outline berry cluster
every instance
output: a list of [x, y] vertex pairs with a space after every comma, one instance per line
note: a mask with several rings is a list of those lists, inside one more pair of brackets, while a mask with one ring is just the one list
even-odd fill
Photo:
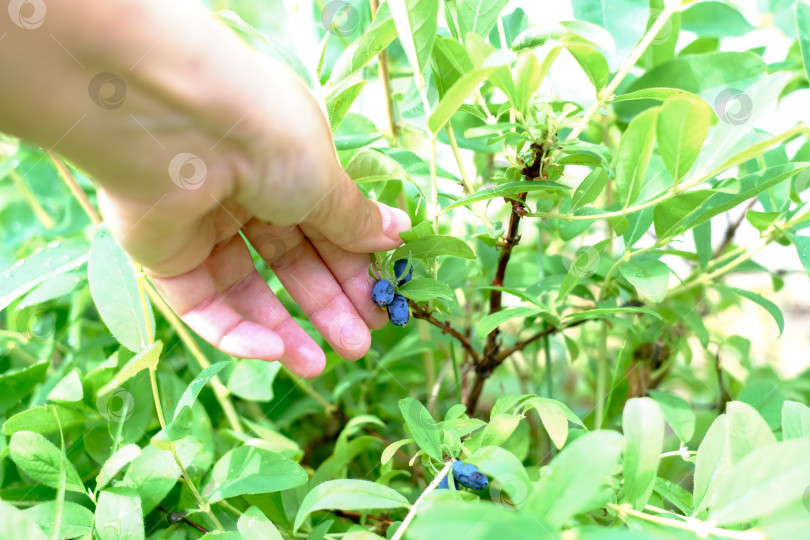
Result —
[[[386, 279], [379, 279], [374, 285], [371, 296], [374, 303], [380, 307], [386, 307], [390, 322], [398, 326], [405, 326], [409, 319], [409, 311], [407, 301], [405, 297], [395, 292], [395, 287], [393, 283]], [[408, 259], [399, 259], [394, 264], [394, 275], [398, 287], [411, 280], [413, 275], [413, 265], [409, 263]]]
[[[480, 490], [485, 489], [488, 485], [488, 480], [486, 476], [478, 470], [476, 466], [472, 464], [465, 464], [459, 460], [454, 462], [452, 468], [455, 487], [457, 490], [461, 486], [475, 490]], [[449, 489], [449, 475], [443, 478], [438, 486], [438, 489]]]

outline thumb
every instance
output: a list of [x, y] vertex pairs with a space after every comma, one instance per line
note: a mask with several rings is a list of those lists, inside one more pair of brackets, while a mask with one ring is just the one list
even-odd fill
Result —
[[363, 253], [367, 253], [392, 249], [402, 244], [399, 233], [411, 227], [410, 219], [404, 211], [368, 199], [342, 169], [337, 180], [328, 188], [329, 190], [306, 218], [305, 224], [308, 231], [315, 231], [333, 243], [348, 251]]

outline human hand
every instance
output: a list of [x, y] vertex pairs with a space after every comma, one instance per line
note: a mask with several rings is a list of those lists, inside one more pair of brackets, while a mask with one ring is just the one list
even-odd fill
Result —
[[[113, 0], [101, 4], [86, 0], [86, 11], [68, 3], [49, 5], [44, 34], [10, 27], [8, 41], [38, 57], [37, 71], [16, 55], [0, 55], [0, 68], [16, 77], [0, 91], [0, 98], [10, 104], [0, 128], [58, 151], [88, 172], [100, 186], [98, 201], [108, 227], [122, 246], [146, 270], [169, 305], [199, 335], [229, 355], [280, 361], [301, 377], [318, 375], [326, 364], [323, 351], [289, 315], [255, 268], [240, 231], [269, 264], [287, 291], [337, 353], [348, 360], [363, 357], [370, 345], [370, 330], [384, 325], [387, 317], [369, 299], [374, 280], [368, 275], [369, 252], [392, 249], [402, 243], [397, 234], [411, 225], [405, 213], [367, 200], [339, 166], [325, 115], [299, 79], [284, 66], [253, 52], [194, 2], [179, 1], [171, 6], [156, 0]], [[88, 91], [88, 78], [96, 73], [117, 78], [111, 97]], [[49, 103], [48, 123], [31, 123], [28, 118], [41, 116], [42, 103]], [[49, 73], [58, 73], [60, 93], [55, 101]], [[81, 70], [52, 42], [56, 40], [81, 63]], [[92, 27], [108, 38], [107, 48], [100, 48]]]

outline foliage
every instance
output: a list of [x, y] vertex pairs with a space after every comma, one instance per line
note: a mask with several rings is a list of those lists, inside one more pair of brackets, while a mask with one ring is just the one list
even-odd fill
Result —
[[[251, 43], [289, 64], [309, 85], [328, 113], [341, 164], [370, 197], [408, 210], [416, 226], [402, 235], [405, 246], [376, 258], [377, 271], [404, 257], [416, 276], [401, 288], [416, 321], [377, 332], [369, 355], [349, 365], [330, 352], [325, 374], [313, 382], [299, 380], [276, 364], [232, 359], [190, 335], [120, 249], [71, 194], [96, 195], [88, 179], [46, 153], [4, 136], [0, 142], [2, 253], [0, 360], [0, 508], [6, 535], [16, 538], [370, 538], [649, 539], [798, 539], [810, 531], [810, 414], [808, 374], [787, 380], [753, 360], [748, 339], [707, 329], [702, 317], [751, 301], [771, 314], [781, 334], [786, 322], [778, 306], [763, 295], [723, 283], [733, 273], [764, 273], [780, 289], [784, 275], [751, 259], [773, 243], [793, 250], [810, 273], [810, 240], [800, 234], [810, 220], [805, 191], [810, 181], [810, 146], [804, 124], [769, 133], [757, 124], [777, 103], [809, 85], [810, 6], [761, 1], [766, 19], [795, 40], [783, 59], [767, 62], [760, 50], [729, 50], [726, 39], [755, 31], [732, 3], [643, 0], [573, 1], [575, 19], [551, 24], [503, 1], [463, 0], [356, 0], [315, 5], [322, 50], [314, 67], [266, 35], [268, 16], [240, 1], [218, 16]], [[454, 458], [472, 464], [490, 479], [483, 492], [437, 488]], [[586, 89], [579, 99], [560, 99], [548, 86], [549, 73], [565, 64]], [[380, 91], [390, 113], [385, 126], [352, 111], [352, 104]], [[301, 316], [266, 265], [256, 263], [299, 321]], [[758, 231], [757, 240], [741, 244], [734, 235], [744, 221]]]

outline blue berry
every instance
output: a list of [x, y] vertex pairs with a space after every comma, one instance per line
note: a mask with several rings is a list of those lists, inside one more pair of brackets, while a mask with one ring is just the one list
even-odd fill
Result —
[[384, 279], [380, 279], [374, 285], [371, 296], [374, 303], [381, 307], [389, 306], [394, 298], [394, 287], [392, 283]]
[[398, 326], [405, 326], [409, 319], [409, 310], [407, 300], [401, 294], [394, 294], [393, 299], [387, 308], [388, 316], [391, 323]]
[[470, 464], [465, 464], [460, 460], [453, 463], [453, 472], [455, 480], [462, 486], [470, 489], [477, 490], [485, 489], [488, 485], [488, 480], [486, 476], [478, 470], [477, 466]]
[[405, 275], [405, 270], [408, 266], [408, 259], [400, 259], [394, 262], [394, 274], [398, 281], [398, 285], [400, 286], [407, 282], [411, 280], [413, 276], [413, 264]]

